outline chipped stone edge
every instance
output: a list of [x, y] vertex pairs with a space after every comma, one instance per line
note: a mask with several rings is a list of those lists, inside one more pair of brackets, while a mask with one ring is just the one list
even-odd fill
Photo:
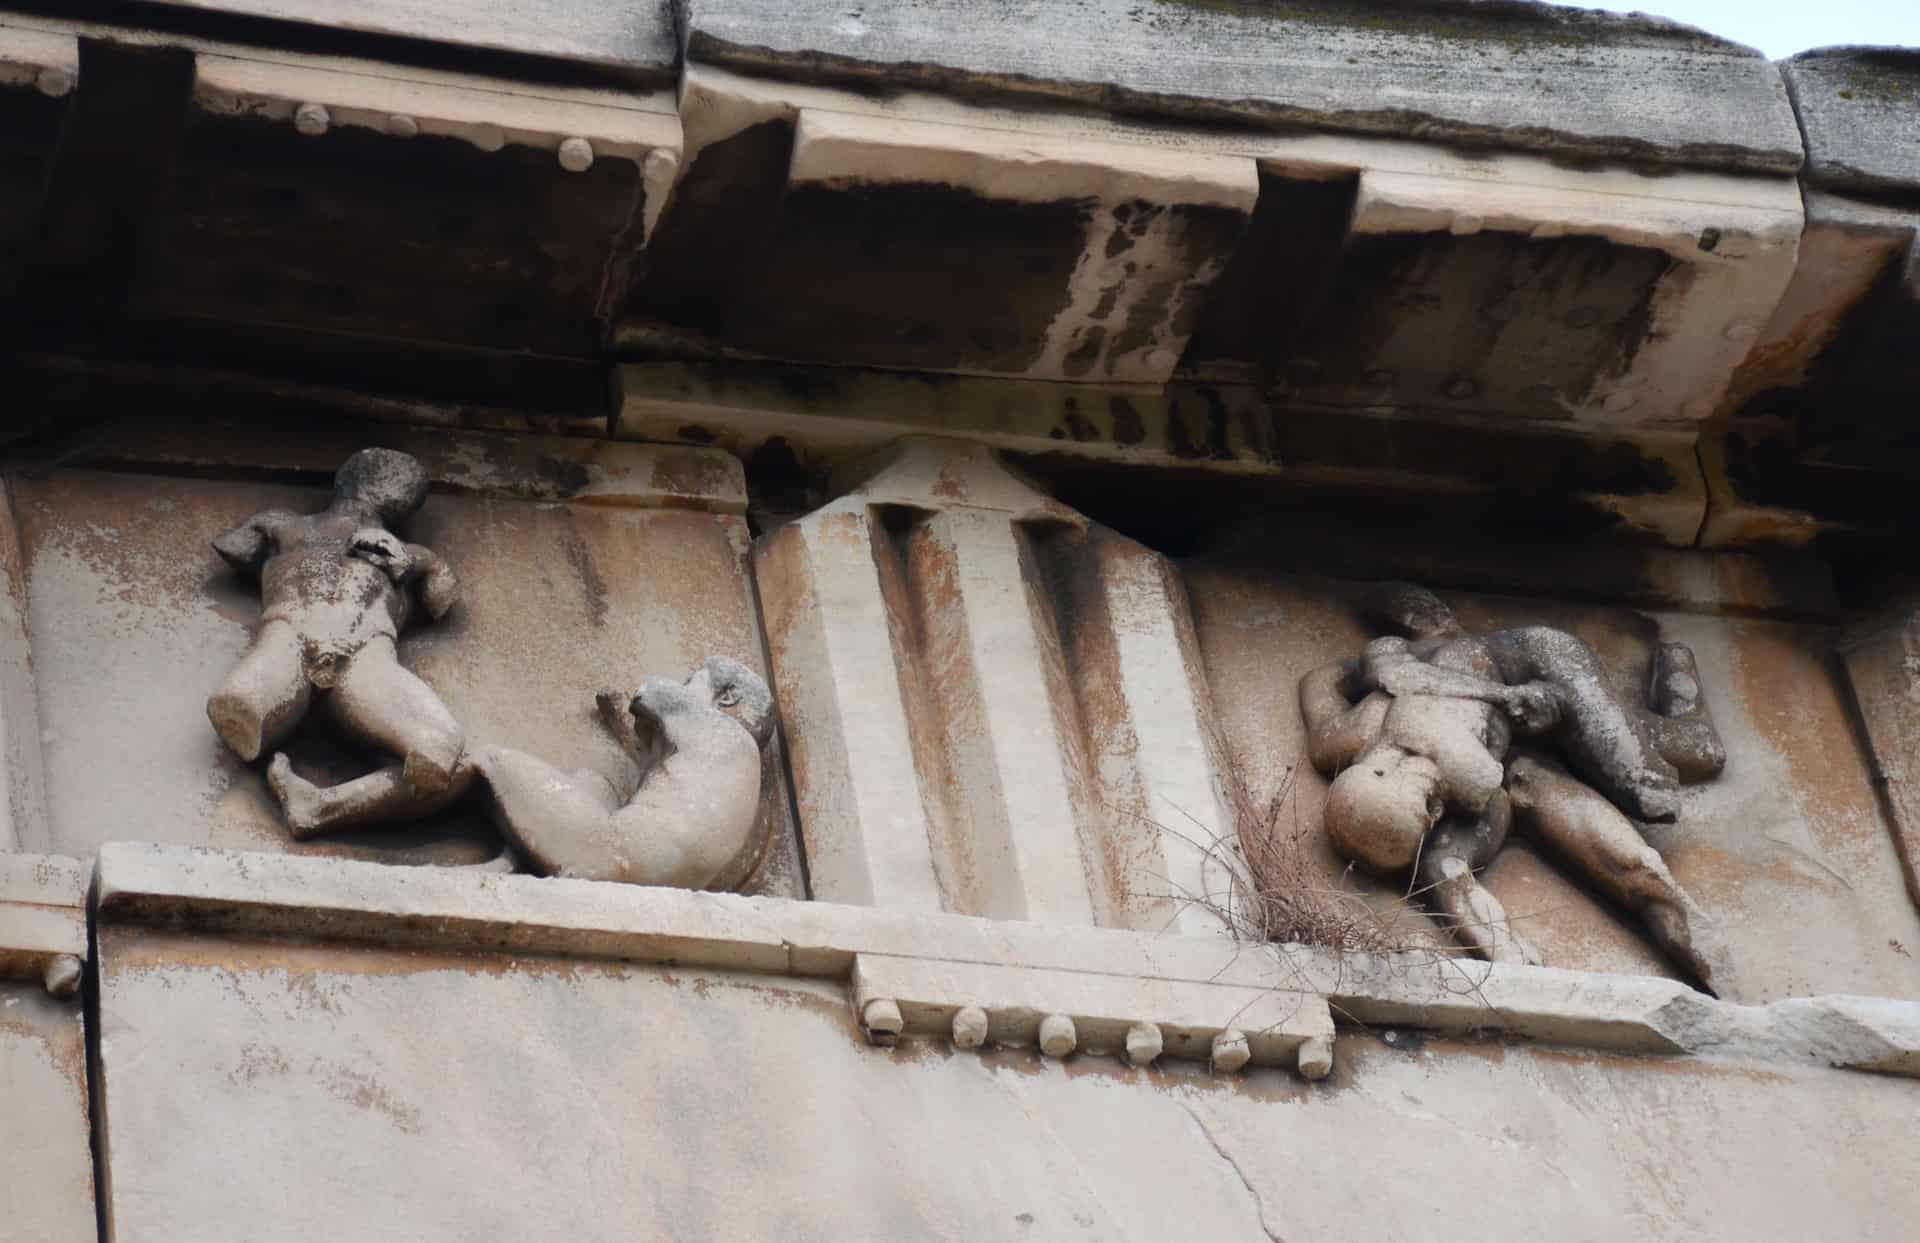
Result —
[[1320, 996], [1335, 1015], [1368, 1024], [1416, 1027], [1451, 1033], [1493, 1033], [1559, 1045], [1633, 1054], [1678, 1054], [1857, 1069], [1920, 1077], [1920, 1002], [1833, 995], [1749, 1007], [1717, 1001], [1674, 981], [1416, 955], [1343, 954], [1307, 946], [1252, 946], [1219, 937], [1158, 936], [1121, 930], [1063, 927], [822, 903], [119, 841], [101, 847], [95, 869], [95, 912], [100, 924], [212, 935], [281, 936], [454, 952], [531, 954], [738, 970], [850, 981], [862, 955], [920, 961], [915, 969], [957, 971], [962, 964], [1001, 969], [1006, 988], [1041, 971], [1110, 977], [1116, 989], [1158, 981]]
[[70, 997], [77, 988], [81, 970], [90, 950], [86, 907], [90, 875], [87, 863], [76, 858], [52, 855], [0, 852], [0, 979], [39, 981], [58, 997]]

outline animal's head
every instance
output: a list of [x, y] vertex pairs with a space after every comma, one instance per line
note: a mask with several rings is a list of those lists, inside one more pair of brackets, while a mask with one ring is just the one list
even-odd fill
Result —
[[765, 681], [740, 662], [717, 656], [709, 658], [682, 683], [659, 677], [647, 679], [631, 702], [630, 710], [644, 739], [651, 730], [669, 730], [677, 714], [719, 712], [746, 729], [758, 746], [764, 747], [771, 737], [774, 723], [773, 697]]
[[333, 496], [339, 501], [353, 501], [372, 506], [387, 525], [395, 524], [412, 515], [425, 501], [429, 484], [425, 468], [409, 454], [388, 449], [370, 448], [353, 453], [336, 471]]

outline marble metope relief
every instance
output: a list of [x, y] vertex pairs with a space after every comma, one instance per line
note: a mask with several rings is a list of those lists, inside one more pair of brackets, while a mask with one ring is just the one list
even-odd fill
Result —
[[[293, 838], [404, 824], [439, 813], [480, 787], [512, 855], [536, 872], [588, 879], [697, 888], [731, 888], [744, 882], [765, 853], [770, 820], [762, 814], [763, 754], [775, 728], [773, 698], [764, 680], [737, 660], [713, 655], [683, 682], [651, 677], [634, 694], [606, 690], [598, 696], [599, 718], [631, 763], [621, 779], [589, 769], [564, 771], [520, 749], [470, 737], [434, 688], [403, 666], [396, 642], [409, 623], [445, 620], [459, 599], [454, 569], [430, 548], [404, 541], [397, 531], [427, 500], [428, 474], [415, 458], [397, 451], [367, 448], [349, 457], [336, 474], [332, 502], [318, 514], [263, 510], [213, 541], [215, 550], [240, 576], [258, 580], [263, 610], [247, 651], [206, 703], [207, 718], [226, 747], [248, 764], [266, 760], [266, 778]], [[329, 785], [309, 780], [278, 747], [308, 715], [318, 715], [348, 743], [391, 759], [371, 772]]]
[[1711, 969], [1694, 942], [1695, 906], [1633, 821], [1669, 822], [1679, 814], [1679, 784], [1712, 779], [1726, 763], [1723, 747], [1705, 708], [1693, 655], [1682, 643], [1658, 644], [1646, 704], [1627, 702], [1612, 690], [1595, 650], [1573, 634], [1546, 626], [1522, 626], [1468, 634], [1438, 597], [1417, 587], [1393, 583], [1380, 590], [1371, 611], [1398, 633], [1374, 639], [1357, 658], [1324, 664], [1302, 678], [1299, 693], [1312, 763], [1330, 781], [1323, 826], [1337, 849], [1361, 869], [1383, 878], [1407, 881], [1470, 950], [1494, 961], [1539, 963], [1540, 956], [1475, 874], [1494, 858], [1514, 824], [1529, 832], [1598, 889], [1639, 916], [1651, 940], [1699, 984], [1711, 989]]

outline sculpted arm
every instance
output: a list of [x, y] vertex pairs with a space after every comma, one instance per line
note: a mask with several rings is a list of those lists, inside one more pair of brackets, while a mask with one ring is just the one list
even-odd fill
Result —
[[1424, 695], [1470, 699], [1503, 705], [1512, 698], [1511, 688], [1501, 683], [1427, 663], [1414, 654], [1405, 640], [1389, 637], [1369, 643], [1362, 661], [1362, 677], [1366, 688], [1381, 690], [1397, 696]]
[[438, 621], [448, 613], [458, 600], [458, 583], [451, 566], [435, 552], [421, 545], [407, 544], [405, 548], [414, 575], [419, 597], [431, 619]]
[[1303, 677], [1299, 689], [1302, 715], [1308, 734], [1309, 757], [1315, 768], [1328, 776], [1346, 767], [1379, 738], [1387, 704], [1379, 697], [1370, 696], [1355, 705], [1347, 693], [1358, 681], [1359, 662], [1336, 661], [1313, 670]]
[[295, 520], [297, 516], [283, 510], [268, 510], [257, 514], [211, 541], [213, 548], [230, 567], [240, 574], [257, 575], [274, 550], [275, 532], [284, 523]]
[[1559, 721], [1561, 714], [1558, 690], [1545, 680], [1511, 685], [1431, 664], [1421, 657], [1419, 648], [1391, 636], [1370, 642], [1361, 666], [1365, 686], [1399, 696], [1425, 695], [1446, 698], [1477, 700], [1501, 707], [1523, 732], [1535, 734], [1551, 730]]

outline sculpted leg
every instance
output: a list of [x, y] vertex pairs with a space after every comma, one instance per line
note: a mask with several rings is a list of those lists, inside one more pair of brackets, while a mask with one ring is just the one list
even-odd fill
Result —
[[408, 781], [402, 765], [392, 765], [362, 777], [330, 787], [320, 787], [295, 774], [286, 754], [276, 755], [268, 771], [268, 782], [280, 805], [292, 836], [297, 840], [332, 831], [425, 816], [444, 808], [462, 795], [471, 785], [474, 771], [465, 763], [459, 764], [449, 785], [424, 792]]
[[1509, 813], [1503, 796], [1490, 803], [1487, 815], [1471, 822], [1449, 817], [1431, 833], [1417, 865], [1415, 880], [1424, 900], [1437, 911], [1459, 942], [1480, 957], [1495, 962], [1538, 965], [1543, 961], [1537, 949], [1514, 929], [1508, 913], [1496, 897], [1481, 884], [1474, 871], [1488, 863], [1504, 841]]
[[288, 733], [307, 712], [311, 693], [304, 671], [299, 638], [290, 623], [274, 619], [261, 626], [250, 647], [207, 703], [207, 714], [218, 735], [241, 760], [251, 762]]
[[485, 777], [491, 794], [494, 818], [503, 833], [539, 873], [602, 880], [624, 880], [623, 835], [617, 832], [612, 819], [620, 804], [619, 795], [606, 779], [589, 771], [564, 772], [535, 757], [506, 747], [490, 745], [477, 749], [471, 764]]
[[1693, 904], [1671, 874], [1660, 855], [1644, 842], [1636, 828], [1602, 795], [1576, 779], [1526, 756], [1511, 763], [1509, 787], [1511, 798], [1536, 835], [1570, 861], [1602, 891], [1642, 917], [1654, 942], [1710, 991], [1710, 969], [1693, 944], [1689, 913]]
[[431, 687], [400, 665], [392, 641], [383, 639], [367, 644], [348, 661], [331, 695], [330, 710], [349, 733], [399, 756], [405, 782], [420, 793], [448, 795], [454, 784], [464, 748], [464, 730]]

